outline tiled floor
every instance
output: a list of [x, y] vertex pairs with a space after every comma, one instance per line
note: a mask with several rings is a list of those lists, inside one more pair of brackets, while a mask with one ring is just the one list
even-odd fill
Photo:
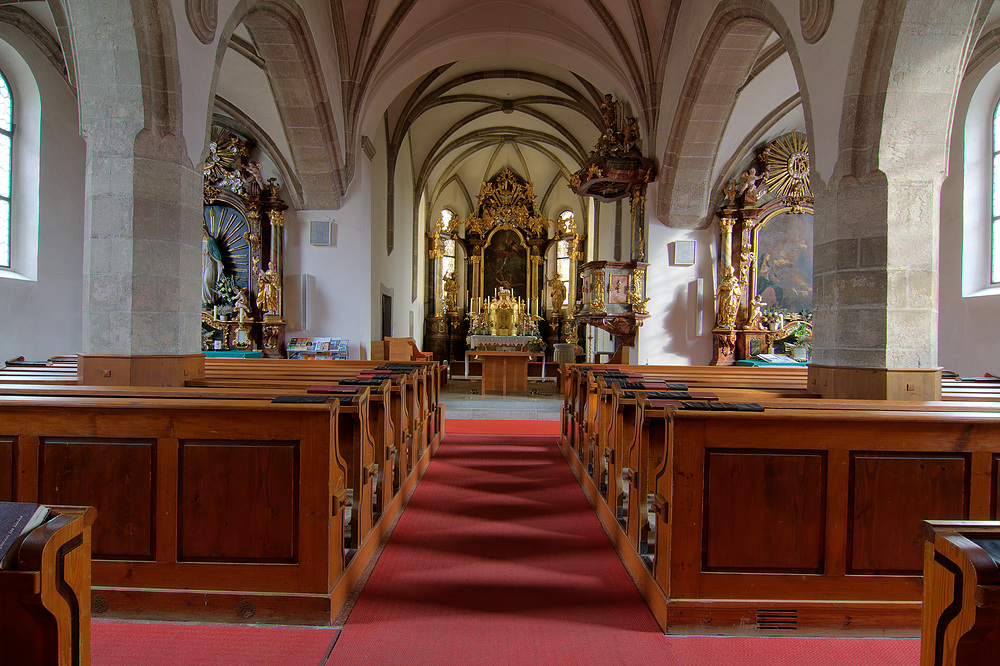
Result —
[[557, 392], [555, 381], [551, 378], [544, 381], [534, 380], [529, 381], [529, 395], [480, 395], [481, 381], [477, 379], [451, 378], [442, 393], [441, 399], [445, 406], [445, 419], [530, 420], [558, 420], [563, 396]]

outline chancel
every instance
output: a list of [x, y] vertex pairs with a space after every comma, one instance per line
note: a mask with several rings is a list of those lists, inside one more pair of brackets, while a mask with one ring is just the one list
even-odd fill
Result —
[[[29, 0], [0, 6], [0, 384], [0, 501], [96, 509], [89, 544], [95, 618], [340, 627], [394, 520], [414, 508], [439, 515], [401, 539], [456, 566], [415, 565], [406, 572], [442, 574], [476, 560], [476, 579], [372, 583], [403, 606], [441, 588], [461, 595], [447, 613], [507, 612], [508, 629], [467, 640], [471, 655], [494, 654], [496, 634], [516, 644], [549, 624], [519, 625], [552, 607], [580, 614], [558, 626], [601, 629], [540, 642], [567, 646], [566, 661], [597, 653], [592, 641], [623, 641], [600, 594], [576, 596], [583, 581], [620, 581], [639, 601], [641, 633], [781, 633], [919, 637], [923, 567], [943, 592], [958, 570], [987, 588], [993, 579], [949, 549], [950, 570], [928, 548], [919, 524], [997, 521], [1000, 288], [1000, 138], [1000, 5], [990, 0], [812, 0], [688, 0], [404, 1]], [[553, 554], [597, 553], [591, 537], [571, 543], [553, 516], [579, 515], [560, 479], [546, 476], [553, 455], [590, 502], [588, 512], [615, 573], [584, 569], [564, 586], [542, 573], [565, 571]], [[54, 566], [0, 577], [0, 609], [27, 627]], [[547, 531], [536, 540], [510, 528], [502, 501], [531, 504]], [[422, 638], [427, 631], [399, 606], [363, 617], [393, 617], [388, 628]], [[942, 650], [965, 651], [955, 625], [939, 617]], [[470, 476], [423, 477], [458, 460]], [[39, 536], [31, 558], [65, 545]], [[546, 564], [521, 568], [529, 541]], [[438, 661], [434, 646], [422, 642], [416, 661]], [[418, 496], [445, 487], [476, 492]], [[991, 530], [958, 526], [977, 540]]]

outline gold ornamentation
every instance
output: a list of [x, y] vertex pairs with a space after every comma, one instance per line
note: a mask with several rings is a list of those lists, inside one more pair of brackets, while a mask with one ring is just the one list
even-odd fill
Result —
[[533, 213], [538, 210], [532, 182], [521, 183], [519, 178], [509, 169], [505, 168], [490, 182], [483, 182], [478, 199], [477, 212], [470, 216], [465, 222], [468, 231], [484, 236], [494, 227], [519, 228], [529, 230], [536, 234], [544, 233], [552, 223], [545, 217]]
[[429, 257], [432, 259], [440, 259], [445, 255], [441, 244], [441, 240], [439, 232], [432, 232], [428, 235], [431, 237], [432, 246], [429, 252]]
[[590, 313], [606, 313], [606, 304], [604, 299], [605, 289], [605, 269], [599, 269], [593, 272], [593, 286]]
[[279, 339], [281, 335], [282, 329], [280, 325], [269, 325], [265, 323], [262, 328], [263, 338], [263, 345], [265, 349], [279, 349]]
[[269, 215], [270, 223], [272, 227], [283, 228], [284, 226], [284, 211], [278, 210], [270, 210]]
[[769, 143], [762, 154], [766, 169], [764, 182], [769, 190], [777, 197], [786, 199], [793, 207], [798, 206], [806, 199], [812, 197], [809, 176], [810, 169], [807, 139], [805, 135], [799, 132], [791, 132]]
[[636, 268], [633, 272], [631, 287], [627, 294], [629, 303], [632, 307], [633, 313], [644, 315], [648, 314], [646, 306], [650, 299], [644, 297], [644, 290], [643, 286], [644, 274], [644, 269]]

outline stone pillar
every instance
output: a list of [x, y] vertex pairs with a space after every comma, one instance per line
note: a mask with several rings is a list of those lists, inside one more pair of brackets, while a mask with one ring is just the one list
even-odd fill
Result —
[[[157, 54], [146, 51], [147, 45], [136, 40], [146, 22], [158, 17], [133, 15], [134, 5], [118, 0], [70, 1], [73, 17], [82, 133], [87, 143], [87, 170], [84, 247], [83, 347], [85, 355], [117, 356], [142, 363], [142, 357], [176, 358], [179, 367], [192, 356], [201, 359], [200, 313], [202, 177], [194, 168], [180, 130], [180, 116], [175, 105], [181, 90], [170, 90], [176, 71], [167, 64], [165, 77], [152, 85], [141, 77], [142, 70], [157, 66]], [[164, 38], [161, 49], [171, 49], [174, 43]], [[153, 374], [182, 377], [186, 372]], [[110, 371], [119, 377], [129, 373]]]
[[810, 367], [810, 389], [826, 397], [909, 399], [940, 399], [940, 383], [926, 377], [937, 373], [938, 217], [940, 183], [932, 179], [890, 182], [880, 171], [861, 178], [843, 177], [837, 190], [822, 193], [817, 201], [814, 229], [814, 322], [813, 363]]

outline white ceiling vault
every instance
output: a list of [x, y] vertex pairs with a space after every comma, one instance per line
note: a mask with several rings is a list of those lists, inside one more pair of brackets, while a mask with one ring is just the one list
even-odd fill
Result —
[[[673, 34], [684, 3], [679, 0], [333, 0], [327, 3], [302, 3], [301, 13], [281, 14], [297, 47], [292, 51], [279, 48], [285, 38], [267, 21], [249, 15], [230, 40], [216, 88], [218, 108], [269, 137], [266, 143], [289, 158], [282, 170], [297, 207], [337, 207], [315, 190], [334, 182], [338, 199], [349, 189], [364, 141], [382, 134], [391, 182], [399, 159], [408, 159], [413, 183], [394, 182], [396, 192], [412, 184], [414, 201], [423, 202], [425, 212], [449, 204], [462, 217], [469, 213], [482, 183], [506, 165], [534, 184], [543, 213], [553, 217], [575, 197], [567, 187], [570, 175], [581, 167], [603, 130], [599, 107], [606, 92], [625, 103], [639, 122], [642, 152], [660, 164], [673, 148], [697, 149], [699, 131], [688, 131], [684, 142], [670, 144], [677, 108], [661, 108], [664, 88], [684, 84], [690, 53], [682, 59], [684, 72], [667, 69], [677, 47], [692, 51], [702, 36]], [[714, 109], [707, 165], [688, 179], [704, 183], [696, 204], [659, 206], [682, 217], [694, 210], [691, 226], [704, 226], [712, 188], [739, 166], [740, 157], [766, 138], [771, 127], [805, 129], [793, 70], [776, 34], [759, 27], [750, 50], [725, 89], [756, 117], [732, 119], [733, 99], [722, 110]], [[283, 110], [281, 75], [288, 72], [298, 80], [317, 79], [306, 116]], [[303, 146], [301, 126], [311, 122], [330, 133], [319, 138], [334, 144], [325, 156]], [[286, 58], [286, 52], [314, 63], [315, 71], [270, 61]], [[691, 108], [700, 114], [716, 105], [704, 97]], [[730, 71], [721, 66], [708, 73], [713, 76]], [[287, 85], [284, 98], [297, 94]]]

